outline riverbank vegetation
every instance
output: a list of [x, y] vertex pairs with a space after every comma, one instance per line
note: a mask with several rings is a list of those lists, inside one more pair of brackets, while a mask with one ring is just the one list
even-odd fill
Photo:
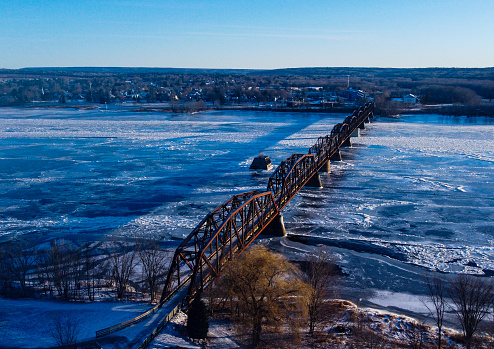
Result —
[[154, 302], [161, 296], [161, 289], [169, 262], [169, 251], [162, 249], [158, 241], [140, 239], [134, 242], [108, 241], [81, 244], [63, 240], [53, 240], [50, 244], [36, 245], [19, 242], [4, 243], [0, 248], [0, 296], [10, 298], [58, 299], [64, 301], [80, 301], [91, 302], [102, 298], [112, 298], [118, 300], [132, 300]]
[[[449, 281], [442, 279], [438, 274], [426, 281], [429, 291], [429, 301], [427, 305], [435, 322], [435, 327], [401, 315], [387, 314], [372, 310], [359, 308], [353, 303], [338, 299], [338, 279], [342, 276], [330, 252], [320, 249], [318, 254], [311, 256], [298, 267], [281, 256], [259, 245], [248, 251], [229, 268], [204, 298], [208, 302], [213, 319], [233, 321], [237, 339], [242, 347], [249, 346], [263, 348], [278, 347], [371, 348], [491, 348], [494, 344], [492, 337], [493, 332], [488, 317], [494, 304], [494, 288], [490, 279], [472, 276], [460, 275]], [[455, 313], [461, 332], [443, 328], [444, 311]]]
[[[494, 299], [494, 286], [489, 278], [461, 275], [447, 280], [434, 273], [434, 277], [425, 279], [429, 292], [430, 326], [402, 315], [387, 314], [369, 309], [363, 309], [350, 302], [338, 299], [339, 280], [344, 277], [333, 256], [326, 250], [320, 249], [317, 254], [308, 256], [306, 260], [293, 262], [261, 245], [257, 245], [245, 252], [240, 259], [234, 262], [202, 297], [204, 303], [208, 306], [212, 323], [228, 321], [234, 330], [233, 338], [243, 347], [269, 348], [280, 343], [287, 347], [380, 348], [492, 348], [494, 344], [492, 322]], [[17, 298], [56, 299], [66, 302], [80, 301], [87, 302], [114, 300], [149, 302], [156, 301], [162, 289], [170, 256], [156, 241], [138, 241], [134, 243], [110, 240], [103, 242], [77, 245], [71, 242], [55, 240], [46, 246], [29, 246], [18, 242], [3, 245], [0, 250], [0, 290], [3, 297]], [[459, 332], [445, 328], [443, 321], [446, 311], [456, 316]], [[193, 335], [199, 339], [207, 330]], [[202, 310], [201, 317], [208, 319]]]

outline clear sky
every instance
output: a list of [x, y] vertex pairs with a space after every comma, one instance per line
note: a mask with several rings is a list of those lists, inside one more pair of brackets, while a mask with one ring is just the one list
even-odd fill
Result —
[[296, 67], [494, 67], [494, 0], [419, 0], [413, 1], [391, 0], [287, 0], [283, 1], [269, 0], [208, 0], [0, 0], [0, 68], [45, 67], [108, 67], [245, 68], [264, 69]]

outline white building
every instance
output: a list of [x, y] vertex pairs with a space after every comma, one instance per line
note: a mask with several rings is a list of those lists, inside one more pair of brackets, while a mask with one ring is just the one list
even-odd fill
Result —
[[420, 102], [419, 98], [416, 96], [412, 94], [408, 94], [408, 95], [403, 96], [403, 103], [406, 104], [416, 104]]

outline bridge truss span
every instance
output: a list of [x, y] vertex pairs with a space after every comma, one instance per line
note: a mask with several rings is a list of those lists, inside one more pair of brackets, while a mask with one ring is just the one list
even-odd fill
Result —
[[220, 275], [228, 264], [239, 256], [271, 222], [279, 213], [278, 207], [271, 191], [256, 194], [230, 214], [212, 237], [206, 243], [198, 258], [199, 262], [197, 267], [194, 271], [190, 281], [188, 295], [190, 301], [195, 293], [214, 278]]
[[287, 172], [284, 169], [278, 173], [278, 168], [269, 180], [267, 189], [275, 194], [276, 202], [280, 211], [286, 206], [289, 202], [304, 186], [318, 170], [316, 159], [313, 154], [295, 154], [281, 163], [290, 163], [291, 165]]
[[[138, 322], [156, 312], [166, 304], [174, 307], [172, 313], [181, 307], [188, 307], [194, 296], [210, 285], [228, 266], [235, 259], [278, 217], [281, 222], [281, 212], [295, 195], [315, 176], [330, 159], [349, 139], [354, 131], [373, 116], [374, 104], [368, 103], [356, 110], [341, 123], [336, 124], [328, 135], [318, 138], [307, 154], [294, 154], [281, 162], [269, 179], [266, 192], [250, 191], [235, 195], [208, 214], [177, 247], [170, 265], [159, 306], [135, 318], [97, 332], [102, 336], [118, 331]], [[160, 331], [156, 329], [144, 342], [148, 343]], [[160, 324], [161, 328], [170, 315]]]
[[238, 255], [251, 243], [279, 212], [276, 205], [272, 192], [249, 191], [234, 196], [210, 213], [206, 217], [187, 237], [175, 251], [167, 277], [161, 300], [162, 303], [172, 294], [185, 285], [189, 284], [188, 299], [196, 292], [196, 287], [202, 288], [213, 276], [217, 276], [223, 268], [224, 264]]
[[161, 300], [162, 304], [178, 290], [188, 284], [188, 291], [184, 301], [186, 307], [195, 294], [206, 287], [218, 276], [223, 272], [227, 265], [241, 254], [281, 211], [289, 202], [330, 159], [350, 137], [352, 133], [373, 115], [374, 107], [373, 103], [367, 103], [345, 118], [343, 122], [335, 125], [328, 136], [319, 137], [314, 145], [308, 150], [308, 154], [293, 154], [282, 162], [276, 169], [269, 179], [266, 192], [252, 191], [235, 195], [223, 204], [208, 214], [184, 240], [176, 250], [168, 273]]

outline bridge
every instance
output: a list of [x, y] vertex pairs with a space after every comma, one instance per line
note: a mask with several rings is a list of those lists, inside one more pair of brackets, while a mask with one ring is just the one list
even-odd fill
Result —
[[207, 215], [183, 241], [175, 251], [167, 276], [160, 302], [158, 305], [139, 317], [97, 332], [97, 337], [101, 337], [134, 324], [155, 313], [165, 311], [163, 318], [139, 348], [144, 348], [159, 332], [171, 316], [180, 308], [187, 308], [195, 296], [211, 285], [218, 276], [262, 233], [273, 235], [284, 235], [282, 211], [300, 190], [305, 186], [319, 187], [320, 183], [319, 172], [329, 172], [330, 160], [341, 160], [339, 148], [350, 145], [350, 138], [364, 128], [364, 124], [373, 116], [374, 104], [370, 102], [357, 109], [341, 123], [336, 124], [328, 135], [318, 138], [315, 144], [309, 149], [307, 154], [293, 154], [282, 162], [269, 179], [266, 191], [250, 191], [235, 195]]
[[265, 192], [251, 191], [236, 195], [208, 214], [194, 229], [176, 250], [168, 274], [161, 299], [161, 305], [176, 292], [187, 285], [188, 289], [183, 305], [187, 306], [196, 294], [205, 288], [235, 259], [266, 229], [276, 232], [282, 223], [281, 212], [295, 195], [306, 185], [320, 186], [319, 170], [328, 170], [331, 158], [339, 157], [339, 148], [349, 144], [351, 135], [363, 126], [365, 122], [369, 122], [374, 110], [374, 103], [368, 103], [355, 111], [342, 122], [335, 125], [330, 134], [319, 138], [306, 154], [293, 154], [279, 165], [270, 178]]

